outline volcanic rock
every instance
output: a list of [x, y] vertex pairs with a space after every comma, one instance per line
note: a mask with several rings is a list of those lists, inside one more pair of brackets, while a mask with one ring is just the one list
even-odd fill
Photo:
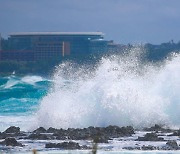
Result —
[[26, 139], [39, 140], [45, 140], [54, 139], [54, 137], [53, 136], [48, 134], [47, 136], [47, 134], [33, 133], [29, 135]]
[[49, 133], [56, 133], [60, 130], [50, 127], [49, 130], [48, 128], [46, 132]]
[[23, 146], [21, 143], [17, 142], [15, 138], [6, 138], [4, 141], [0, 142], [1, 145], [10, 146]]
[[171, 150], [176, 150], [180, 149], [176, 141], [174, 140], [170, 141], [169, 140], [166, 144], [166, 147], [167, 145], [170, 149]]
[[121, 149], [132, 150], [141, 150], [141, 148], [139, 147], [124, 147]]
[[12, 126], [8, 128], [3, 132], [6, 133], [16, 133], [16, 134], [20, 133], [20, 128], [18, 127]]
[[[121, 137], [126, 136], [130, 136], [135, 133], [133, 127], [129, 126], [125, 127], [121, 127], [121, 128], [117, 126], [109, 126], [107, 127], [91, 127], [80, 129], [69, 128], [66, 130], [62, 129], [58, 129], [50, 128], [46, 131], [49, 132], [53, 132], [53, 136], [54, 136], [58, 139], [62, 139], [81, 140], [90, 140], [94, 139], [94, 137], [98, 136], [102, 139], [98, 141], [105, 142], [107, 142], [108, 139], [113, 138]], [[103, 140], [105, 141], [102, 141]]]
[[105, 128], [105, 134], [109, 135], [108, 136], [113, 138], [127, 136], [132, 136], [130, 135], [134, 134], [134, 130], [132, 126], [122, 127], [121, 128], [117, 126], [111, 126], [111, 125]]
[[172, 134], [168, 135], [169, 136], [180, 136], [180, 129], [178, 130], [173, 132]]
[[109, 138], [107, 136], [99, 135], [101, 136], [97, 136], [93, 137], [93, 142], [96, 143], [110, 143], [108, 142]]
[[4, 133], [0, 133], [0, 139], [4, 139], [10, 137], [15, 137], [15, 135], [13, 134], [7, 134], [3, 132]]
[[149, 128], [144, 128], [144, 131], [153, 131], [157, 132], [161, 131], [162, 132], [167, 132], [165, 133], [169, 132], [173, 132], [172, 131], [171, 129], [166, 129], [161, 126], [157, 124], [155, 124], [155, 125]]
[[147, 146], [144, 145], [140, 148], [143, 150], [157, 150], [157, 147], [149, 145]]
[[46, 129], [42, 127], [39, 127], [39, 128], [33, 131], [33, 133], [46, 133]]
[[159, 136], [155, 133], [147, 133], [147, 135], [146, 133], [144, 137], [137, 137], [139, 138], [135, 141], [164, 141], [164, 139], [160, 137], [157, 137]]
[[58, 148], [66, 150], [70, 150], [81, 149], [80, 145], [78, 143], [70, 141], [71, 142], [64, 142], [55, 144], [57, 143], [47, 143], [45, 146], [45, 148]]

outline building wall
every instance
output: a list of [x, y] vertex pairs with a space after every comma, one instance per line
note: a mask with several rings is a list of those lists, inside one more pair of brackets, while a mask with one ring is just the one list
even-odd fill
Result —
[[47, 60], [55, 58], [56, 59], [61, 59], [66, 56], [74, 56], [78, 55], [78, 56], [97, 52], [101, 52], [106, 51], [107, 47], [107, 41], [99, 41], [97, 40], [102, 40], [103, 36], [99, 35], [11, 35], [8, 40], [9, 44], [9, 50], [3, 51], [2, 54], [3, 59], [8, 59], [27, 60], [32, 61], [43, 60]]
[[9, 60], [24, 61], [33, 61], [34, 59], [34, 52], [30, 51], [22, 51], [24, 52], [20, 51], [1, 51], [1, 60]]
[[35, 60], [42, 60], [47, 59], [45, 60], [49, 59], [53, 59], [51, 58], [55, 57], [60, 59], [62, 56], [62, 42], [57, 42], [53, 41], [55, 42], [38, 42], [34, 43], [34, 49], [33, 47], [34, 55]]

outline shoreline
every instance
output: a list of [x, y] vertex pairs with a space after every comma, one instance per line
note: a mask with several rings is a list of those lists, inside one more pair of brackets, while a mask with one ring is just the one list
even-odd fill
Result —
[[142, 151], [162, 151], [164, 152], [173, 150], [175, 152], [180, 150], [180, 129], [174, 130], [155, 125], [149, 128], [145, 128], [142, 130], [135, 130], [132, 126], [122, 127], [115, 126], [101, 127], [91, 127], [79, 129], [79, 128], [58, 129], [50, 127], [51, 128], [47, 129], [40, 127], [35, 130], [31, 132], [27, 132], [21, 131], [19, 127], [12, 126], [8, 128], [3, 132], [0, 133], [0, 151], [5, 152], [11, 151], [11, 153], [21, 152], [29, 152], [35, 149], [39, 152], [43, 152], [42, 153], [59, 151], [59, 153], [71, 150], [72, 151], [84, 151], [82, 152], [91, 151], [96, 146], [98, 151], [105, 151], [112, 152], [123, 151], [127, 152]]

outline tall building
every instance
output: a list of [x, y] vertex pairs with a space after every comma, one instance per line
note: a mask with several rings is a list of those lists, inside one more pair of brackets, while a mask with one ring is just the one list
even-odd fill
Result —
[[8, 49], [4, 50], [1, 51], [1, 59], [7, 60], [8, 59], [14, 60], [35, 61], [41, 60], [58, 59], [69, 56], [78, 56], [85, 55], [93, 53], [102, 52], [106, 52], [108, 49], [108, 42], [110, 42], [111, 41], [104, 40], [104, 34], [101, 32], [21, 32], [19, 33], [13, 33], [9, 35], [8, 42]]
[[2, 43], [1, 32], [0, 35], [0, 52], [2, 49]]
[[0, 50], [0, 59], [2, 60], [6, 60], [29, 61], [38, 61], [59, 59], [63, 59], [63, 57], [67, 57], [69, 56], [74, 57], [78, 56], [79, 57], [90, 54], [102, 53], [113, 50], [119, 50], [119, 46], [115, 44], [114, 44], [112, 40], [110, 41], [104, 40], [104, 34], [101, 32], [22, 32], [18, 33], [13, 33], [9, 35], [8, 40], [4, 40], [2, 50]]

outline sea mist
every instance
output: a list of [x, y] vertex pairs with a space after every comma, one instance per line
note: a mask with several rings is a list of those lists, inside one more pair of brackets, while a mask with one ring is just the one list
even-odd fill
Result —
[[72, 128], [95, 126], [105, 126], [112, 125], [125, 126], [130, 125], [137, 128], [147, 127], [156, 124], [160, 124], [170, 126], [180, 126], [180, 93], [180, 55], [171, 55], [170, 58], [165, 60], [161, 63], [148, 63], [142, 62], [141, 58], [144, 53], [144, 49], [134, 47], [128, 54], [120, 55], [113, 55], [102, 58], [95, 68], [91, 69], [86, 66], [75, 67], [78, 65], [71, 62], [67, 62], [60, 64], [53, 76], [54, 83], [48, 94], [42, 99], [39, 110], [37, 114], [37, 120], [36, 125], [46, 127], [65, 128], [74, 127]]

